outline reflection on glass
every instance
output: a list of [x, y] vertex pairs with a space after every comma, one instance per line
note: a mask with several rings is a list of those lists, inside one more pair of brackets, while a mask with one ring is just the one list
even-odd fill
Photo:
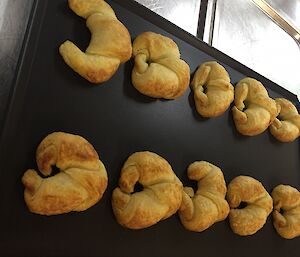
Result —
[[170, 21], [178, 26], [194, 35], [198, 34], [197, 33], [198, 22], [200, 6], [201, 0], [135, 0], [142, 4]]

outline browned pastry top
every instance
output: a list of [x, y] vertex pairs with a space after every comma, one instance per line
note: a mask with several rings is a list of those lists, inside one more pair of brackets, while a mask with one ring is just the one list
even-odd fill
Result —
[[280, 111], [278, 116], [273, 122], [270, 126], [270, 131], [272, 135], [280, 141], [285, 142], [289, 142], [293, 141], [299, 137], [300, 135], [300, 116], [296, 107], [289, 100], [282, 98], [279, 98], [275, 99], [276, 103], [280, 106]]
[[[231, 209], [229, 215], [229, 219], [230, 225], [233, 231], [237, 234], [242, 236], [251, 235], [255, 233], [264, 226], [268, 216], [271, 212], [273, 207], [273, 202], [271, 197], [260, 182], [253, 178], [248, 176], [238, 176], [232, 180], [228, 186], [227, 196], [226, 197], [228, 202]], [[248, 205], [245, 207], [240, 209], [239, 207], [241, 203], [245, 203]]]
[[234, 98], [234, 88], [230, 82], [230, 78], [225, 68], [215, 61], [207, 62], [200, 65], [195, 74], [192, 83], [192, 87], [194, 91], [194, 97], [196, 108], [199, 114], [205, 117], [215, 117], [223, 114], [227, 110]]
[[274, 226], [280, 236], [287, 239], [291, 239], [296, 237], [300, 235], [300, 193], [297, 189], [292, 187], [288, 185], [278, 185], [273, 189], [272, 193], [272, 197], [274, 202], [273, 221]]
[[59, 51], [66, 63], [75, 71], [88, 80], [93, 83], [100, 83], [106, 81], [112, 77], [121, 63], [125, 62], [131, 58], [132, 50], [130, 34], [126, 28], [117, 18], [111, 7], [104, 0], [69, 0], [69, 7], [78, 15], [86, 19], [87, 19], [86, 24], [91, 33], [91, 40], [88, 47], [84, 53], [76, 46], [71, 42], [67, 41], [61, 45]]
[[174, 99], [182, 95], [188, 87], [190, 78], [190, 70], [187, 63], [180, 59], [180, 53], [177, 45], [173, 40], [165, 36], [152, 32], [144, 32], [135, 39], [133, 43], [133, 55], [135, 59], [135, 65], [132, 74], [132, 82], [135, 88], [141, 93], [151, 97], [157, 98]]
[[[138, 152], [131, 155], [127, 160], [122, 168], [118, 187], [113, 191], [112, 200], [112, 205], [115, 216], [118, 222], [124, 226], [133, 229], [139, 229], [148, 227], [155, 224], [161, 220], [169, 217], [176, 212], [180, 206], [182, 197], [182, 184], [176, 176], [168, 162], [157, 154], [149, 152]], [[136, 183], [138, 183], [143, 186], [143, 190], [139, 192], [134, 192]]]
[[214, 165], [204, 161], [198, 161], [191, 164], [188, 168], [188, 175], [189, 179], [198, 181], [198, 188], [196, 192], [190, 187], [184, 187], [182, 202], [179, 212], [180, 219], [185, 228], [192, 231], [200, 232], [208, 228], [216, 222], [226, 219], [229, 212], [229, 207], [227, 201], [225, 200], [226, 190], [226, 185], [222, 171]]
[[[95, 204], [100, 200], [107, 186], [107, 175], [106, 170], [102, 162], [100, 161], [97, 153], [91, 144], [83, 138], [79, 136], [61, 132], [54, 132], [46, 137], [38, 146], [36, 154], [37, 164], [40, 171], [45, 178], [41, 177], [35, 170], [27, 170], [23, 176], [22, 181], [25, 187], [24, 196], [26, 203], [31, 212], [46, 215], [51, 215], [65, 213], [72, 211], [83, 211]], [[50, 177], [53, 169], [53, 165], [60, 169], [59, 173]]]
[[257, 135], [265, 131], [268, 127], [274, 120], [280, 111], [280, 107], [276, 104], [275, 100], [271, 99], [268, 95], [268, 93], [264, 86], [258, 81], [252, 78], [245, 78], [238, 82], [235, 88], [235, 98], [234, 100], [235, 106], [232, 108], [234, 121], [237, 129], [240, 133], [244, 135], [251, 136]]

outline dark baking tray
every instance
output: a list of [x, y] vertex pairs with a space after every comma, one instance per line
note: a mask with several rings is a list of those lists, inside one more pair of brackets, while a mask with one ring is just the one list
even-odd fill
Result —
[[[216, 224], [202, 233], [193, 233], [184, 229], [176, 215], [149, 228], [137, 231], [125, 229], [116, 222], [111, 209], [110, 199], [112, 190], [116, 187], [120, 169], [128, 156], [135, 151], [148, 150], [156, 152], [168, 160], [179, 177], [187, 186], [186, 167], [195, 160], [207, 160], [222, 168], [227, 182], [236, 176], [241, 174], [253, 176], [262, 182], [269, 191], [280, 182], [298, 187], [300, 179], [299, 141], [284, 144], [278, 142], [267, 132], [255, 137], [245, 137], [238, 134], [235, 129], [230, 110], [220, 117], [212, 119], [202, 119], [195, 112], [192, 93], [188, 89], [182, 97], [173, 101], [155, 100], [139, 94], [133, 87], [130, 80], [130, 75], [133, 65], [132, 61], [122, 65], [112, 79], [103, 85], [93, 86], [72, 71], [63, 61], [58, 52], [59, 45], [66, 39], [70, 39], [83, 49], [87, 46], [90, 36], [84, 21], [69, 10], [66, 0], [46, 1], [35, 1], [16, 78], [11, 95], [11, 100], [2, 132], [0, 155], [1, 172], [0, 185], [1, 208], [0, 217], [0, 256], [182, 256], [239, 256], [299, 256], [298, 250], [300, 239], [285, 240], [278, 236], [273, 228], [271, 215], [265, 226], [255, 235], [247, 237], [237, 236], [231, 231], [227, 220]], [[109, 175], [109, 186], [101, 202], [84, 212], [48, 217], [33, 214], [28, 211], [23, 199], [22, 175], [27, 168], [36, 168], [35, 151], [38, 144], [45, 136], [54, 131], [63, 131], [82, 135], [94, 145], [106, 167]], [[181, 50], [182, 58], [188, 62], [193, 73], [200, 63], [214, 59], [224, 64], [230, 75], [233, 83], [246, 76], [251, 76], [263, 82], [272, 97], [284, 96], [298, 104], [295, 96], [277, 85], [189, 34], [133, 1], [109, 1], [119, 18], [128, 27], [133, 39], [141, 32], [150, 30], [164, 34], [174, 39]]]

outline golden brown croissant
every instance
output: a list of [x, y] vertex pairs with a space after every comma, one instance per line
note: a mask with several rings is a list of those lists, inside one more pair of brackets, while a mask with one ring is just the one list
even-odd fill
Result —
[[91, 40], [88, 47], [84, 53], [76, 46], [71, 42], [67, 41], [60, 46], [59, 50], [65, 62], [75, 71], [92, 83], [100, 83], [109, 80], [114, 75], [120, 64], [125, 62], [130, 59], [132, 52], [131, 40], [129, 32], [121, 22], [117, 18], [112, 8], [103, 0], [69, 0], [69, 7], [78, 15], [86, 19], [86, 24], [91, 33]]
[[[131, 155], [127, 160], [122, 168], [118, 187], [113, 191], [112, 198], [112, 205], [113, 211], [118, 222], [125, 227], [133, 229], [139, 229], [148, 227], [155, 224], [161, 220], [165, 219], [176, 213], [180, 206], [182, 197], [182, 184], [176, 176], [168, 162], [157, 154], [149, 152], [138, 152]], [[140, 183], [143, 187], [143, 191], [138, 192], [134, 192], [136, 183]]]
[[208, 228], [216, 222], [226, 219], [229, 212], [229, 207], [227, 201], [225, 200], [226, 190], [226, 185], [222, 171], [216, 166], [204, 161], [198, 161], [191, 164], [188, 168], [188, 175], [189, 179], [198, 181], [198, 188], [195, 194], [193, 188], [187, 187], [184, 188], [181, 206], [179, 210], [179, 216], [185, 228], [192, 231], [200, 232]]
[[298, 112], [296, 107], [288, 100], [283, 98], [278, 98], [274, 100], [276, 101], [276, 102], [280, 107], [280, 111], [278, 116], [273, 122], [270, 127], [270, 131], [273, 136], [280, 141], [285, 142], [289, 142], [293, 141], [299, 137], [300, 135], [300, 116]]
[[230, 82], [230, 78], [227, 72], [223, 66], [214, 61], [203, 63], [197, 70], [194, 76], [192, 83], [192, 87], [194, 91], [194, 98], [197, 111], [199, 114], [205, 117], [215, 117], [223, 114], [228, 108], [232, 102], [234, 98], [234, 89]]
[[132, 82], [135, 88], [141, 93], [148, 96], [156, 98], [174, 99], [182, 95], [188, 87], [190, 78], [190, 70], [187, 63], [180, 59], [180, 53], [177, 45], [172, 39], [152, 32], [144, 32], [135, 39], [133, 43], [133, 55], [135, 58], [135, 65], [132, 72]]
[[238, 82], [235, 88], [235, 98], [234, 100], [235, 106], [232, 108], [234, 121], [237, 129], [240, 133], [244, 135], [251, 136], [257, 135], [264, 132], [277, 116], [280, 110], [275, 101], [268, 96], [268, 93], [264, 86], [258, 81], [252, 78], [245, 78]]
[[[271, 212], [273, 207], [273, 202], [271, 197], [260, 182], [253, 178], [248, 176], [238, 176], [232, 180], [228, 186], [227, 196], [227, 200], [231, 209], [229, 215], [229, 219], [230, 225], [234, 233], [242, 236], [251, 235], [255, 233], [264, 226], [268, 216]], [[246, 202], [247, 206], [241, 209], [240, 210], [239, 205]]]
[[274, 226], [280, 236], [287, 239], [291, 239], [296, 237], [300, 235], [300, 193], [297, 189], [287, 185], [278, 185], [273, 189], [272, 194], [273, 200], [274, 202], [273, 221]]
[[[41, 177], [35, 170], [27, 170], [23, 176], [22, 181], [25, 187], [24, 196], [26, 203], [31, 212], [46, 215], [52, 215], [66, 213], [72, 211], [84, 211], [98, 202], [106, 189], [108, 180], [106, 170], [103, 164], [99, 159], [98, 154], [89, 142], [80, 136], [60, 132], [56, 132], [47, 136], [40, 144], [37, 149], [36, 156], [37, 164], [40, 171], [46, 178]], [[61, 171], [54, 176], [48, 177], [52, 172], [52, 168], [55, 164]]]

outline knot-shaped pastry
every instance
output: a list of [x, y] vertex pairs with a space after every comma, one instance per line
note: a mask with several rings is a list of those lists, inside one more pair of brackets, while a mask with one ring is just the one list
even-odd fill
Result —
[[[26, 204], [31, 212], [46, 215], [52, 215], [66, 213], [73, 211], [84, 211], [98, 202], [106, 189], [108, 180], [106, 170], [103, 164], [99, 159], [98, 154], [90, 143], [80, 136], [70, 134], [61, 132], [56, 132], [49, 135], [44, 139], [37, 148], [36, 157], [38, 167], [41, 173], [45, 178], [41, 177], [36, 171], [31, 169], [26, 171], [22, 178], [22, 181], [25, 187], [24, 196]], [[49, 177], [53, 171], [53, 166], [56, 166], [61, 171], [53, 176]]]
[[[112, 198], [112, 205], [113, 211], [118, 222], [125, 227], [133, 229], [139, 229], [148, 227], [155, 224], [161, 220], [165, 219], [176, 213], [180, 206], [182, 198], [182, 184], [176, 176], [168, 162], [157, 154], [149, 152], [138, 152], [131, 155], [127, 160], [122, 168], [118, 187], [113, 191]], [[143, 186], [143, 190], [139, 192], [134, 192], [136, 183], [138, 183]]]
[[125, 62], [131, 58], [132, 50], [130, 34], [126, 28], [117, 18], [112, 8], [104, 0], [69, 0], [69, 7], [78, 15], [86, 19], [86, 24], [91, 33], [91, 41], [84, 54], [73, 42], [67, 41], [60, 46], [59, 50], [64, 60], [73, 70], [92, 83], [100, 83], [109, 80], [114, 75], [120, 64]]
[[273, 221], [274, 226], [280, 236], [287, 239], [291, 239], [296, 237], [300, 235], [300, 193], [297, 189], [287, 185], [277, 185], [273, 190], [271, 194], [274, 202]]
[[289, 142], [293, 141], [299, 137], [300, 135], [300, 116], [297, 109], [289, 100], [282, 98], [279, 98], [275, 99], [276, 103], [280, 106], [280, 111], [278, 116], [273, 122], [270, 126], [270, 131], [273, 136], [280, 141], [285, 142]]
[[180, 219], [185, 228], [192, 231], [200, 232], [208, 228], [216, 222], [224, 220], [228, 216], [229, 208], [227, 201], [225, 200], [226, 190], [226, 185], [222, 171], [216, 166], [204, 161], [198, 161], [191, 164], [188, 168], [188, 177], [189, 179], [198, 181], [198, 188], [196, 192], [190, 187], [184, 187], [182, 202], [179, 212]]
[[251, 136], [257, 135], [264, 132], [277, 116], [280, 110], [275, 101], [268, 96], [268, 93], [264, 86], [258, 81], [252, 78], [245, 78], [238, 82], [235, 88], [235, 97], [234, 101], [235, 105], [232, 109], [233, 113], [233, 118], [237, 129], [240, 133], [244, 135]]
[[135, 59], [135, 65], [132, 72], [132, 82], [135, 88], [141, 93], [148, 96], [156, 98], [174, 99], [182, 95], [188, 87], [190, 78], [190, 70], [187, 63], [180, 59], [180, 53], [177, 45], [172, 39], [152, 32], [144, 32], [135, 39], [133, 43], [133, 55]]
[[[229, 215], [229, 220], [231, 228], [233, 232], [239, 235], [244, 236], [251, 235], [255, 233], [265, 225], [268, 216], [271, 212], [273, 207], [273, 202], [271, 197], [260, 182], [253, 178], [248, 176], [238, 176], [232, 180], [228, 186], [227, 195], [227, 200], [231, 209]], [[243, 204], [247, 204], [244, 208]]]
[[215, 117], [223, 114], [228, 108], [232, 102], [234, 98], [234, 88], [230, 82], [230, 78], [227, 72], [223, 66], [214, 61], [203, 63], [197, 70], [194, 76], [192, 83], [192, 87], [194, 91], [194, 98], [197, 112], [204, 117]]

